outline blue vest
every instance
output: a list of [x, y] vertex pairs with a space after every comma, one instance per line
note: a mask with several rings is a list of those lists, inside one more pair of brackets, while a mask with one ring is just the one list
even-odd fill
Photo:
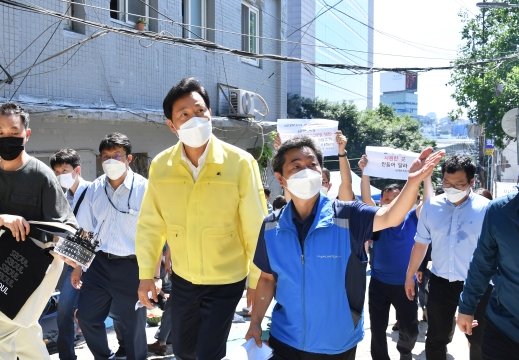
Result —
[[271, 214], [265, 220], [265, 240], [271, 268], [277, 281], [276, 296], [277, 304], [273, 310], [271, 333], [276, 339], [292, 347], [303, 351], [324, 354], [336, 354], [344, 352], [356, 346], [363, 338], [363, 308], [366, 285], [366, 256], [359, 260], [351, 250], [349, 224], [350, 208], [347, 202], [333, 201], [324, 196], [320, 196], [315, 219], [304, 242], [304, 249], [302, 250], [293, 220], [292, 206], [286, 206], [279, 215]]

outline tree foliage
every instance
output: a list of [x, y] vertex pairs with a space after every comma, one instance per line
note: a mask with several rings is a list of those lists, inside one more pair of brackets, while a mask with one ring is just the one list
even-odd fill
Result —
[[[393, 107], [381, 103], [377, 109], [359, 111], [353, 103], [344, 101], [339, 103], [333, 103], [323, 99], [314, 99], [302, 98], [298, 95], [288, 95], [288, 115], [292, 118], [321, 118], [339, 121], [339, 128], [348, 139], [347, 150], [349, 159], [359, 159], [365, 152], [366, 146], [383, 146], [419, 152], [428, 146], [436, 147], [435, 141], [424, 138], [419, 131], [420, 123], [407, 115], [397, 115]], [[338, 170], [338, 162], [336, 157], [328, 157], [325, 166], [331, 170]], [[350, 165], [353, 171], [358, 172], [357, 160], [351, 160]], [[387, 184], [386, 180], [372, 182], [374, 186], [380, 186], [382, 182]]]
[[[504, 114], [509, 110], [519, 106], [519, 58], [462, 69], [452, 70], [450, 84], [456, 89], [452, 96], [460, 108], [452, 111], [450, 115], [453, 119], [459, 118], [465, 108], [469, 117], [484, 127], [487, 137], [496, 137], [496, 145], [504, 148], [504, 143], [508, 138], [501, 128], [501, 120]], [[464, 43], [459, 50], [456, 64], [461, 64], [473, 61], [498, 58], [518, 53], [519, 37], [519, 8], [510, 8], [508, 9], [484, 9], [474, 17], [470, 18], [466, 13], [459, 13], [464, 25], [461, 34]], [[502, 86], [502, 94], [496, 95], [497, 86]]]

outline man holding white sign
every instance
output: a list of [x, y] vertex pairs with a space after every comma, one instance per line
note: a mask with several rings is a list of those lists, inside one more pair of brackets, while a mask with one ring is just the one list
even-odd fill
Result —
[[[373, 360], [389, 360], [386, 332], [391, 304], [395, 307], [399, 326], [399, 339], [397, 343], [397, 348], [400, 353], [400, 359], [412, 359], [411, 352], [416, 342], [419, 331], [417, 312], [418, 306], [416, 296], [410, 302], [401, 286], [405, 284], [407, 268], [414, 242], [418, 220], [422, 204], [415, 209], [411, 209], [406, 215], [403, 222], [396, 226], [382, 230], [373, 234], [373, 250], [371, 268], [371, 278], [369, 286], [369, 309], [372, 335], [371, 342], [371, 354]], [[375, 205], [370, 195], [370, 179], [366, 172], [369, 166], [373, 169], [378, 165], [388, 162], [398, 164], [378, 176], [382, 177], [393, 176], [401, 173], [393, 171], [405, 168], [407, 173], [407, 167], [398, 165], [404, 165], [409, 157], [405, 152], [397, 149], [375, 148], [376, 150], [371, 152], [379, 162], [371, 165], [367, 155], [363, 155], [359, 163], [362, 172], [361, 189], [362, 201], [370, 205]], [[383, 188], [381, 196], [381, 207], [388, 207], [400, 194], [403, 186], [396, 184], [388, 184]], [[433, 196], [431, 177], [429, 176], [424, 179], [424, 200]]]

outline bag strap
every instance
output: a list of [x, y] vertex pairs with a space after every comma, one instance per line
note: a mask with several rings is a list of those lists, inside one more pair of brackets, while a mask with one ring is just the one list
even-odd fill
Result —
[[77, 213], [82, 202], [88, 189], [88, 186], [81, 194], [74, 208], [73, 212], [74, 216], [77, 216]]

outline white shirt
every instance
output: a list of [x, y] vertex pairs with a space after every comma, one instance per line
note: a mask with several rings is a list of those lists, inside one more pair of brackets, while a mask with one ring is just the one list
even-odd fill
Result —
[[183, 144], [181, 146], [181, 159], [185, 161], [188, 165], [191, 171], [194, 181], [196, 182], [198, 176], [205, 162], [210, 144], [211, 139], [209, 139], [207, 143], [207, 145], [203, 153], [198, 160], [198, 167], [194, 166], [191, 161], [187, 158]]
[[137, 223], [142, 201], [147, 185], [147, 180], [143, 177], [128, 169], [128, 173], [123, 183], [115, 191], [111, 186], [105, 175], [100, 176], [89, 186], [85, 197], [76, 217], [79, 224], [86, 231], [91, 231], [97, 234], [94, 238], [100, 240], [100, 246], [95, 250], [120, 256], [135, 255], [135, 238]]

